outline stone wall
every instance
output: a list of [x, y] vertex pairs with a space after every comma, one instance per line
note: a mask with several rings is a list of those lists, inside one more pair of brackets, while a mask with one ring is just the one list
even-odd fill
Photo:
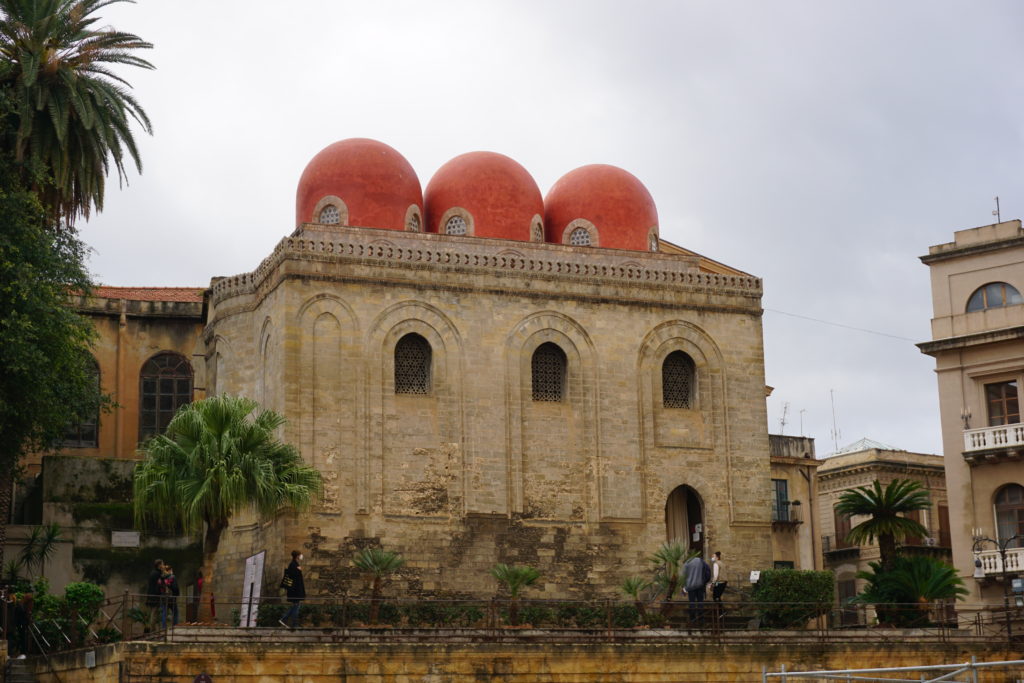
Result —
[[[487, 572], [496, 562], [536, 565], [543, 573], [539, 597], [614, 596], [623, 577], [651, 571], [646, 558], [666, 539], [666, 500], [684, 484], [699, 498], [704, 517], [680, 539], [697, 547], [742, 548], [733, 565], [738, 572], [770, 566], [770, 509], [759, 279], [701, 273], [692, 257], [337, 227], [305, 226], [250, 274], [214, 281], [205, 336], [208, 374], [217, 392], [252, 396], [289, 418], [283, 436], [324, 474], [326, 498], [310, 514], [265, 520], [239, 515], [220, 548], [215, 571], [223, 592], [240, 594], [243, 558], [266, 548], [270, 582], [276, 582], [292, 548], [306, 552], [307, 591], [332, 595], [360, 593], [365, 584], [350, 562], [360, 548], [379, 545], [399, 552], [409, 561], [396, 578], [402, 595], [493, 594], [497, 586]], [[394, 348], [410, 332], [419, 335], [431, 345], [430, 390], [425, 396], [395, 393]], [[531, 392], [531, 355], [543, 343], [555, 343], [567, 356], [566, 394], [563, 401], [534, 401]], [[684, 351], [696, 365], [696, 387], [690, 408], [665, 408], [662, 399], [662, 362], [673, 351]]]
[[[786, 641], [784, 633], [734, 642], [698, 642], [563, 644], [440, 643], [404, 644], [372, 643], [333, 644], [301, 642], [285, 643], [227, 643], [186, 644], [138, 642], [96, 648], [96, 668], [85, 669], [83, 652], [62, 654], [52, 660], [62, 682], [129, 683], [133, 681], [192, 681], [197, 674], [206, 672], [215, 683], [272, 680], [300, 680], [306, 683], [368, 681], [395, 683], [430, 681], [515, 681], [628, 683], [646, 681], [754, 682], [762, 680], [762, 672], [833, 669], [910, 666], [962, 663], [974, 657], [979, 661], [1000, 661], [1017, 659], [1017, 651], [997, 644], [920, 642], [912, 636], [893, 634], [891, 640], [824, 642]], [[1007, 671], [981, 671], [978, 681], [1006, 680]], [[58, 680], [40, 663], [36, 673], [41, 683]]]

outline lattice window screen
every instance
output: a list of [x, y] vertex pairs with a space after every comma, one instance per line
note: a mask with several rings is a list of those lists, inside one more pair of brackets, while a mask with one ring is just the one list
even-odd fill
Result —
[[691, 358], [686, 354], [680, 351], [674, 351], [665, 358], [662, 369], [663, 406], [667, 408], [691, 408], [693, 403], [693, 395], [695, 387], [695, 367]]
[[537, 401], [545, 401], [558, 402], [564, 399], [567, 360], [565, 354], [556, 344], [548, 342], [543, 344], [537, 348], [532, 357], [532, 400]]
[[396, 394], [412, 394], [423, 395], [428, 394], [430, 390], [431, 348], [428, 342], [421, 336], [417, 334], [408, 334], [400, 339], [395, 348], [394, 367], [395, 376], [394, 381]]
[[163, 432], [180, 407], [192, 402], [193, 384], [193, 373], [190, 363], [181, 355], [170, 353], [162, 353], [149, 360], [144, 366], [140, 374], [140, 399], [141, 397], [139, 436], [140, 441]]
[[413, 232], [420, 232], [420, 219], [418, 214], [413, 214], [410, 219], [408, 229]]
[[446, 221], [445, 230], [446, 234], [453, 235], [465, 235], [467, 232], [467, 224], [464, 218], [460, 216], [453, 216]]
[[531, 229], [531, 237], [532, 241], [538, 242], [542, 242], [544, 238], [543, 231], [543, 227], [539, 224], [534, 224]]
[[586, 228], [578, 227], [571, 232], [569, 238], [569, 244], [575, 246], [591, 246], [591, 237], [590, 233]]
[[340, 223], [340, 212], [337, 206], [333, 205], [326, 205], [320, 212], [319, 219], [319, 223], [332, 225]]

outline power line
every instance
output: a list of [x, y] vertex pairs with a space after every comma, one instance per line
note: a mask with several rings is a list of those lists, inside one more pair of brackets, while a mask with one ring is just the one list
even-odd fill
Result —
[[828, 325], [852, 330], [876, 335], [916, 343], [918, 340], [908, 338], [878, 331], [815, 318], [808, 316], [781, 311], [776, 309], [764, 308], [763, 311], [771, 312]]

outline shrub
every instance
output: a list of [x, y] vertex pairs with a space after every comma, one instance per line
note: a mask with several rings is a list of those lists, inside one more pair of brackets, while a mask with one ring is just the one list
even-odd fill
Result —
[[801, 628], [812, 618], [828, 613], [832, 605], [834, 588], [834, 576], [832, 571], [808, 571], [785, 569], [762, 571], [758, 582], [754, 588], [752, 598], [758, 605], [758, 610], [763, 626], [771, 628]]

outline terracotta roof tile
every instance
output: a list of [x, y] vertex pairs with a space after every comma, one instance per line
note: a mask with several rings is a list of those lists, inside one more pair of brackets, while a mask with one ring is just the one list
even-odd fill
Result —
[[143, 301], [195, 302], [202, 302], [203, 298], [204, 288], [192, 287], [129, 287], [95, 286], [93, 290], [93, 296], [114, 299], [121, 299]]

